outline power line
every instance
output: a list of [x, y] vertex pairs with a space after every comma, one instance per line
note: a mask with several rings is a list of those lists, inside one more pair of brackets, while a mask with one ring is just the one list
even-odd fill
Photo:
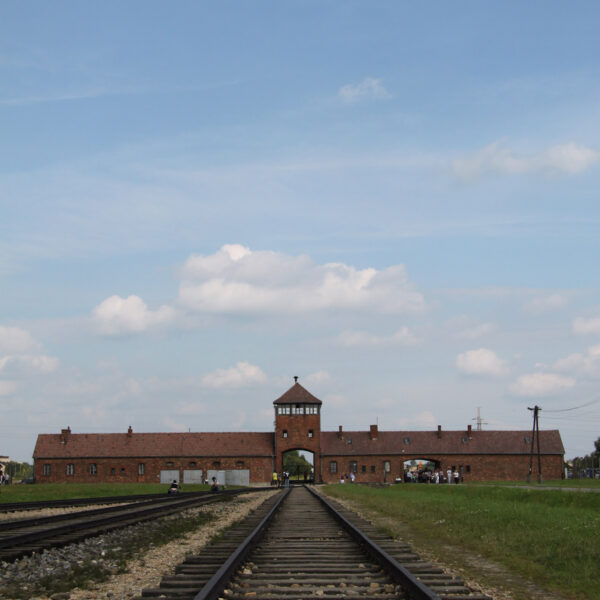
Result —
[[583, 404], [582, 405], [564, 409], [557, 409], [553, 410], [549, 409], [545, 409], [545, 413], [551, 412], [549, 413], [566, 412], [576, 410], [589, 406], [596, 403], [600, 402], [600, 397]]

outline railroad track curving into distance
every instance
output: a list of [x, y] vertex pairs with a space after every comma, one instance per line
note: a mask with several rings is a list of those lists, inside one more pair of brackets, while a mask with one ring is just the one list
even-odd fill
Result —
[[[125, 527], [199, 506], [222, 501], [233, 496], [262, 490], [266, 488], [251, 488], [239, 490], [229, 490], [216, 493], [192, 493], [185, 495], [163, 496], [108, 507], [45, 517], [18, 519], [3, 521], [0, 527], [0, 561], [12, 561], [27, 555], [54, 547], [63, 546], [116, 529]], [[124, 503], [131, 497], [120, 497], [117, 501]]]
[[177, 567], [175, 574], [164, 576], [158, 588], [146, 588], [136, 600], [159, 598], [163, 600], [329, 600], [368, 598], [374, 600], [490, 600], [489, 596], [471, 590], [461, 581], [413, 553], [407, 545], [378, 532], [371, 524], [306, 487], [297, 487], [271, 497], [239, 525], [229, 530], [217, 541], [210, 544], [198, 555], [189, 557]]

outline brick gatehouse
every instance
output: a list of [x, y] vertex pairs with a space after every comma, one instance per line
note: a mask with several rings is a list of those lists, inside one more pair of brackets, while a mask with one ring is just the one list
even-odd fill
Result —
[[[328, 483], [339, 481], [342, 474], [355, 473], [357, 482], [391, 482], [403, 475], [410, 460], [431, 461], [437, 468], [459, 470], [464, 481], [501, 480], [523, 480], [529, 471], [531, 431], [475, 431], [469, 426], [463, 430], [443, 430], [440, 425], [435, 431], [380, 431], [375, 424], [366, 431], [344, 431], [341, 425], [337, 431], [321, 431], [322, 402], [303, 387], [296, 380], [295, 384], [274, 402], [275, 432], [179, 433], [136, 433], [130, 426], [126, 433], [96, 434], [77, 434], [66, 428], [59, 434], [39, 434], [33, 455], [36, 482], [167, 482], [173, 479], [187, 483], [199, 482], [216, 474], [222, 482], [255, 485], [268, 483], [274, 471], [281, 472], [283, 453], [297, 449], [313, 453], [314, 481]], [[547, 479], [562, 478], [564, 451], [559, 430], [540, 431], [540, 450], [543, 476]], [[537, 472], [537, 457], [534, 463], [534, 476]]]

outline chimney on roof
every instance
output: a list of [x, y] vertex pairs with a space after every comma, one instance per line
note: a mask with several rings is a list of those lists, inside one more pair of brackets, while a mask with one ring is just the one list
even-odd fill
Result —
[[441, 439], [442, 435], [442, 426], [440, 425], [438, 425], [437, 431], [437, 435], [438, 439]]
[[370, 439], [372, 440], [376, 440], [378, 436], [378, 428], [377, 424], [373, 425], [370, 425]]
[[70, 426], [69, 426], [65, 429], [61, 429], [61, 432], [60, 437], [61, 443], [66, 444], [71, 432]]
[[298, 381], [299, 376], [298, 378], [298, 376], [294, 376], [294, 380], [296, 384]]
[[337, 436], [340, 440], [343, 436], [342, 426], [340, 424], [339, 429], [337, 435]]
[[127, 435], [129, 437], [131, 437], [133, 432], [131, 425], [130, 424], [128, 428]]
[[472, 426], [473, 425], [469, 424], [467, 430], [467, 434], [470, 439], [472, 436]]

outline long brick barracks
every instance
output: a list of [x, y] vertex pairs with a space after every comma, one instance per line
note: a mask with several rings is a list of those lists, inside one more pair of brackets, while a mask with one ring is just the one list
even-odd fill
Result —
[[[375, 424], [367, 431], [345, 431], [341, 425], [337, 431], [321, 431], [322, 402], [297, 382], [274, 402], [275, 432], [177, 433], [136, 433], [131, 428], [125, 433], [99, 434], [78, 434], [64, 428], [60, 434], [39, 434], [34, 452], [35, 475], [37, 482], [165, 482], [175, 479], [184, 483], [199, 482], [217, 473], [222, 482], [256, 485], [269, 483], [274, 471], [282, 473], [284, 452], [300, 449], [314, 454], [314, 481], [328, 483], [338, 482], [342, 474], [355, 473], [357, 482], [391, 482], [404, 475], [410, 460], [433, 462], [436, 468], [458, 470], [465, 481], [499, 480], [517, 480], [525, 478], [530, 469], [531, 431], [473, 430], [470, 425], [463, 430], [444, 431], [440, 425], [435, 431], [379, 431]], [[539, 451], [544, 478], [561, 479], [565, 451], [558, 430], [539, 431]], [[537, 472], [537, 443], [534, 439], [534, 476]]]

